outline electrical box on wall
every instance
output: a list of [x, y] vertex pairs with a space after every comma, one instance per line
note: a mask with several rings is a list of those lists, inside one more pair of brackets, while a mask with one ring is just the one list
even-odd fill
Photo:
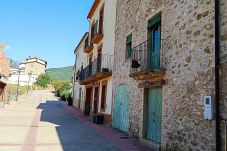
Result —
[[212, 96], [205, 96], [204, 99], [204, 119], [207, 120], [213, 120], [214, 118], [214, 100]]

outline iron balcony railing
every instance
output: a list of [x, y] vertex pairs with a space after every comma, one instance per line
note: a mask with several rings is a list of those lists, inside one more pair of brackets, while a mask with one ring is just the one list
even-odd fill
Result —
[[134, 74], [140, 72], [140, 71], [149, 70], [163, 69], [163, 64], [164, 66], [163, 59], [163, 44], [164, 40], [160, 39], [151, 39], [153, 40], [148, 40], [140, 44], [132, 49], [131, 62], [131, 67], [130, 74]]
[[79, 80], [82, 82], [90, 78], [91, 77], [95, 76], [99, 73], [112, 72], [113, 62], [113, 56], [111, 55], [105, 54], [101, 54], [103, 55], [100, 55], [91, 63], [86, 67], [83, 69], [81, 71], [79, 75]]
[[91, 39], [92, 39], [98, 34], [103, 34], [103, 23], [100, 21], [99, 25], [100, 24], [98, 27], [98, 21], [96, 21], [95, 24], [92, 25], [91, 32]]

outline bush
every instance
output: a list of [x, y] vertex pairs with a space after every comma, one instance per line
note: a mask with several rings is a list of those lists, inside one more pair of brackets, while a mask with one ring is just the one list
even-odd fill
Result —
[[56, 94], [59, 98], [60, 96], [62, 100], [64, 101], [68, 100], [66, 101], [71, 101], [72, 99], [72, 95], [71, 97], [72, 93], [72, 84], [68, 82], [55, 81], [53, 85], [54, 85], [56, 92]]
[[37, 79], [36, 85], [37, 84], [39, 86], [46, 88], [48, 84], [49, 84], [51, 83], [51, 79], [49, 75], [47, 74], [41, 74]]
[[55, 81], [54, 80], [53, 85], [55, 89], [56, 90], [63, 86], [64, 84], [64, 82], [60, 81]]

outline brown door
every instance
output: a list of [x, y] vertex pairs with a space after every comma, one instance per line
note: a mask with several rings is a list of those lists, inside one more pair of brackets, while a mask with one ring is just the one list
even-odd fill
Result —
[[79, 88], [79, 99], [78, 108], [80, 109], [81, 104], [80, 106], [81, 103], [82, 95], [82, 90], [83, 89]]
[[90, 115], [91, 103], [92, 89], [93, 88], [87, 88], [86, 90], [86, 94], [85, 107], [84, 113], [87, 117], [88, 116]]
[[102, 85], [102, 89], [101, 100], [101, 111], [104, 112], [105, 112], [106, 104], [106, 85]]
[[99, 87], [95, 87], [94, 100], [94, 112], [92, 113], [97, 114], [98, 110], [98, 106], [99, 94]]

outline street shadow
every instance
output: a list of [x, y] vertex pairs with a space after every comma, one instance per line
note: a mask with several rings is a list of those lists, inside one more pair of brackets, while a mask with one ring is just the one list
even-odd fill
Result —
[[[95, 132], [92, 128], [88, 127], [80, 122], [76, 117], [65, 108], [63, 104], [58, 101], [47, 100], [46, 103], [42, 103], [36, 108], [41, 109], [42, 109], [42, 112], [40, 121], [47, 122], [51, 123], [56, 125], [56, 131], [57, 133], [63, 149], [65, 151], [121, 151], [118, 147], [108, 143], [108, 140], [104, 137]], [[44, 128], [46, 127], [40, 127], [40, 129]], [[51, 135], [51, 133], [50, 133], [46, 135]]]

